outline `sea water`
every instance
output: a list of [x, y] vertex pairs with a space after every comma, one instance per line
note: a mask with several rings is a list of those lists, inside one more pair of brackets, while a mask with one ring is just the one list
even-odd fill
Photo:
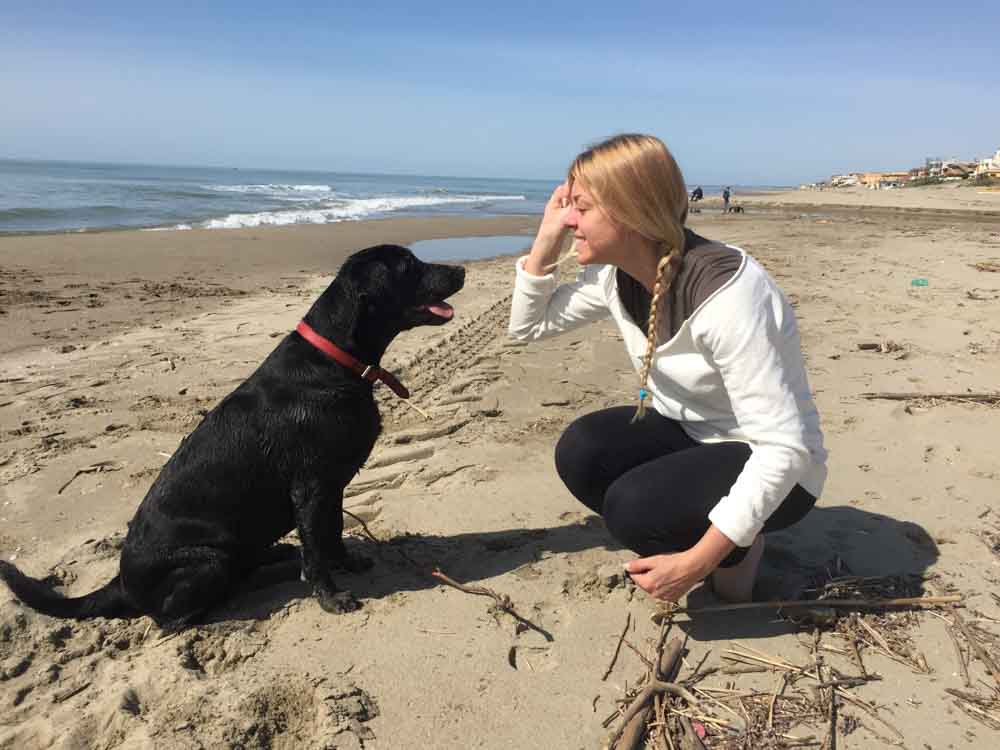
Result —
[[490, 236], [473, 236], [419, 241], [411, 243], [409, 247], [419, 259], [429, 262], [474, 260], [514, 254], [526, 254], [530, 249], [534, 238], [530, 236], [512, 235], [494, 235]]
[[340, 173], [336, 172], [268, 170], [0, 160], [0, 234], [71, 232], [137, 228], [167, 230], [199, 228], [218, 229], [301, 224], [318, 224], [396, 216], [468, 216], [539, 215], [558, 181]]

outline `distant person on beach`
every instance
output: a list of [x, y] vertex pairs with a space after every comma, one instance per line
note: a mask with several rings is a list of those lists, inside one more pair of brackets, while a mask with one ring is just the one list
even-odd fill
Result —
[[[749, 601], [764, 547], [764, 534], [795, 524], [811, 510], [824, 485], [826, 452], [806, 373], [793, 309], [763, 267], [742, 249], [701, 237], [685, 227], [689, 202], [681, 172], [665, 145], [654, 136], [630, 134], [613, 137], [586, 150], [573, 161], [566, 181], [551, 194], [530, 253], [517, 261], [509, 331], [514, 338], [535, 341], [609, 316], [615, 321], [638, 377], [637, 406], [616, 406], [582, 416], [570, 424], [555, 446], [556, 469], [569, 490], [585, 505], [603, 517], [612, 536], [642, 557], [630, 561], [625, 568], [639, 586], [658, 599], [676, 601], [709, 575], [718, 597], [730, 601]], [[580, 272], [575, 280], [559, 284], [553, 272], [567, 232], [573, 233]]]
[[731, 194], [730, 186], [724, 188], [722, 195], [723, 201], [723, 212], [726, 213], [728, 212]]
[[703, 191], [701, 186], [697, 186], [692, 192], [691, 197], [691, 202], [697, 202], [703, 199]]

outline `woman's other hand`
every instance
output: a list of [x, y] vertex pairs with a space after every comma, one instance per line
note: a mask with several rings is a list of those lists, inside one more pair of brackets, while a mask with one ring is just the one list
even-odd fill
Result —
[[558, 257], [567, 228], [565, 220], [572, 209], [568, 185], [565, 181], [555, 189], [546, 204], [542, 220], [531, 250], [524, 264], [525, 271], [536, 276], [546, 275]]
[[568, 182], [564, 182], [556, 187], [546, 204], [542, 220], [539, 229], [539, 234], [554, 235], [562, 236], [566, 229], [565, 218], [572, 209]]
[[689, 552], [664, 554], [632, 560], [625, 565], [625, 569], [637, 585], [653, 597], [657, 599], [676, 603], [698, 583], [705, 578], [706, 574], [703, 566], [696, 561]]

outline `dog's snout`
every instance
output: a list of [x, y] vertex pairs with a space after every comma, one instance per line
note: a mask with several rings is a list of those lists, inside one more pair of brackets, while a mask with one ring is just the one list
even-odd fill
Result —
[[436, 291], [446, 296], [453, 294], [461, 289], [464, 285], [466, 271], [465, 267], [439, 264], [431, 264], [425, 277], [425, 283]]

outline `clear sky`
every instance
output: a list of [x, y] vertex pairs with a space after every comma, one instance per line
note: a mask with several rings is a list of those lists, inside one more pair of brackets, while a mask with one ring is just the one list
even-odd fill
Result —
[[668, 143], [691, 183], [794, 184], [852, 170], [907, 168], [930, 156], [970, 158], [992, 154], [1000, 145], [1000, 13], [994, 0], [781, 2], [579, 2], [322, 1], [155, 2], [11, 0], [0, 7], [0, 157], [86, 160], [557, 179], [582, 146], [623, 130], [652, 132]]

